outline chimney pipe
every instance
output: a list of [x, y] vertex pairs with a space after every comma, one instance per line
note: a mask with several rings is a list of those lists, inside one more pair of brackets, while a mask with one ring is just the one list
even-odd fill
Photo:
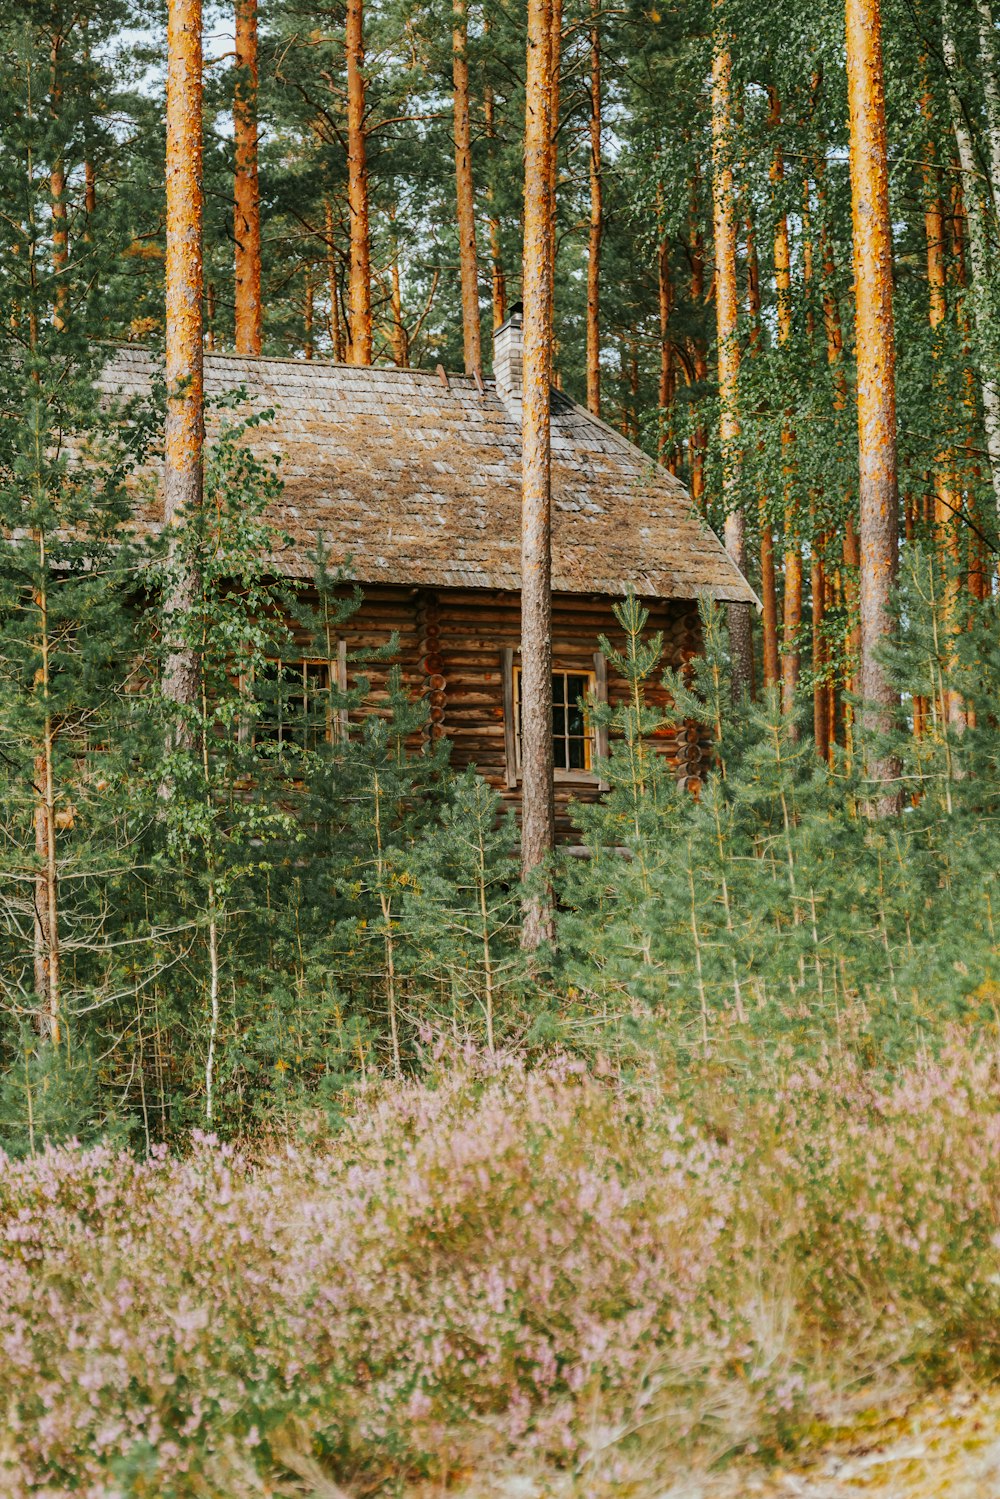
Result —
[[512, 307], [506, 321], [494, 332], [493, 371], [497, 392], [502, 401], [508, 403], [512, 400], [520, 401], [523, 381], [523, 305], [519, 302]]

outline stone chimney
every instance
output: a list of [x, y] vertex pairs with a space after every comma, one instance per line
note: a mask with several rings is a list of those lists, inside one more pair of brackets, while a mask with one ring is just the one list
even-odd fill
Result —
[[506, 404], [513, 399], [520, 400], [523, 380], [523, 305], [519, 302], [512, 307], [506, 321], [494, 332], [493, 361], [493, 372], [498, 395]]

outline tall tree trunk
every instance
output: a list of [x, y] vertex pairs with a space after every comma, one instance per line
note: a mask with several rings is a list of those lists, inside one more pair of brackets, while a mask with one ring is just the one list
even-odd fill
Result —
[[[522, 657], [521, 694], [522, 716], [522, 876], [529, 881], [552, 854], [555, 836], [552, 707], [550, 440], [550, 390], [552, 303], [552, 47], [552, 8], [549, 0], [528, 0], [523, 270], [524, 360], [522, 411]], [[525, 903], [522, 944], [532, 951], [554, 935], [552, 901], [545, 891], [534, 890]]]
[[595, 415], [600, 415], [600, 257], [602, 231], [601, 112], [600, 36], [599, 29], [600, 0], [591, 0], [590, 55], [590, 157], [589, 164], [590, 206], [587, 287], [586, 364], [587, 407]]
[[[783, 711], [787, 714], [793, 713], [800, 674], [800, 636], [803, 608], [803, 568], [793, 487], [795, 474], [794, 435], [787, 412], [781, 431], [785, 552], [784, 556], [783, 645], [781, 666]], [[791, 281], [791, 265], [787, 215], [780, 202], [784, 179], [783, 147], [778, 139], [774, 144], [770, 174], [774, 197], [774, 261], [779, 347], [786, 348], [792, 336]], [[781, 127], [780, 99], [773, 86], [769, 91], [771, 128], [777, 132]]]
[[84, 63], [88, 96], [83, 125], [84, 165], [84, 212], [85, 216], [82, 238], [88, 244], [92, 239], [92, 221], [97, 207], [96, 172], [93, 154], [93, 124], [92, 101], [96, 91], [92, 69], [92, 61], [89, 37], [89, 22], [87, 17], [83, 16], [80, 23], [84, 41]]
[[[781, 679], [778, 628], [777, 585], [773, 531], [768, 514], [767, 495], [761, 492], [759, 500], [760, 558], [762, 616], [762, 658], [764, 687], [776, 687]], [[750, 351], [755, 357], [760, 351], [761, 315], [760, 277], [756, 238], [752, 220], [748, 215], [746, 233], [747, 287], [750, 320]], [[762, 440], [758, 446], [762, 450], [765, 445]]]
[[[725, 546], [739, 569], [746, 571], [745, 515], [739, 503], [740, 426], [738, 408], [738, 378], [739, 374], [737, 256], [734, 185], [731, 158], [732, 141], [731, 62], [728, 27], [725, 19], [724, 0], [713, 0], [716, 17], [713, 64], [712, 113], [713, 167], [713, 211], [716, 269], [716, 310], [723, 466], [723, 492], [726, 509]], [[744, 603], [729, 603], [728, 612], [734, 698], [738, 701], [751, 692], [753, 665], [750, 606]]]
[[[394, 245], [394, 251], [390, 271], [391, 278], [390, 287], [390, 295], [392, 318], [392, 332], [391, 337], [394, 363], [400, 368], [407, 368], [409, 364], [409, 342], [403, 316], [399, 262], [398, 245]], [[477, 364], [473, 369], [479, 369]]]
[[555, 270], [557, 247], [557, 190], [559, 151], [558, 146], [561, 76], [563, 0], [550, 0], [549, 33], [549, 116], [550, 145], [549, 166], [549, 250], [551, 265], [551, 294], [554, 302]]
[[470, 375], [480, 370], [482, 365], [476, 229], [471, 144], [467, 12], [467, 0], [453, 0], [453, 82], [456, 189], [465, 373]]
[[[814, 489], [810, 493], [810, 512], [811, 534], [810, 560], [811, 647], [813, 682], [813, 736], [817, 754], [825, 763], [830, 757], [831, 723], [829, 680], [829, 643], [827, 639], [825, 617], [829, 593], [826, 574], [827, 535], [818, 528], [818, 493]], [[813, 286], [814, 266], [811, 187], [808, 177], [803, 180], [802, 233], [803, 283], [807, 333], [811, 346], [815, 338], [815, 318], [813, 308]]]
[[303, 311], [304, 327], [304, 359], [311, 361], [314, 355], [314, 289], [311, 268], [306, 271], [304, 287], [304, 307]]
[[[673, 290], [670, 266], [670, 239], [663, 231], [659, 238], [657, 253], [658, 299], [660, 342], [660, 361], [658, 391], [659, 418], [657, 447], [659, 460], [674, 474], [677, 469], [677, 457], [673, 439], [673, 410], [676, 381], [673, 344], [670, 334], [670, 321], [673, 309]], [[658, 201], [662, 207], [662, 184], [658, 190]]]
[[[898, 506], [895, 393], [895, 355], [892, 298], [892, 247], [881, 35], [880, 0], [846, 0], [846, 39], [856, 314], [857, 388], [859, 438], [861, 691], [866, 727], [870, 733], [887, 733], [892, 727], [899, 699], [876, 652], [893, 628], [889, 602], [898, 567]], [[894, 782], [899, 772], [895, 758], [868, 745], [866, 772], [879, 789], [872, 811], [886, 816], [899, 808]]]
[[260, 355], [262, 345], [261, 240], [258, 167], [258, 132], [257, 109], [258, 83], [257, 0], [236, 0], [235, 21], [235, 92], [233, 117], [235, 170], [234, 193], [235, 293], [235, 347], [238, 355]]
[[995, 299], [991, 277], [991, 257], [984, 206], [978, 186], [979, 174], [973, 143], [957, 85], [959, 61], [953, 32], [950, 0], [942, 0], [942, 49], [947, 77], [949, 105], [963, 180], [963, 192], [971, 256], [971, 296], [989, 464], [998, 514], [1000, 519], [1000, 385], [996, 376], [994, 310]]
[[[946, 411], [949, 404], [947, 389], [940, 368], [940, 352], [936, 346], [936, 334], [946, 320], [947, 312], [944, 206], [941, 198], [933, 139], [933, 105], [929, 89], [925, 89], [920, 105], [929, 132], [924, 154], [923, 177], [925, 201], [924, 215], [928, 290], [928, 321], [935, 344], [932, 353], [938, 409]], [[955, 486], [955, 456], [946, 447], [935, 454], [933, 465], [934, 534], [944, 588], [945, 633], [950, 637], [955, 634], [958, 606], [961, 536], [958, 512], [961, 502]], [[961, 700], [954, 691], [946, 690], [940, 706], [943, 721], [960, 726], [963, 721]]]
[[325, 203], [325, 236], [328, 290], [330, 308], [329, 319], [329, 328], [334, 361], [344, 361], [344, 350], [343, 331], [340, 314], [340, 289], [337, 265], [337, 257], [333, 208], [332, 204], [328, 198]]
[[350, 231], [350, 265], [349, 288], [350, 320], [348, 362], [353, 365], [371, 365], [373, 348], [371, 294], [369, 206], [365, 114], [366, 82], [364, 72], [363, 0], [347, 0], [345, 38], [347, 81], [348, 169], [348, 200]]
[[549, 166], [550, 203], [549, 212], [550, 297], [553, 305], [553, 315], [550, 336], [550, 380], [557, 388], [561, 387], [561, 373], [559, 367], [559, 342], [555, 332], [554, 305], [558, 241], [557, 230], [557, 190], [559, 155], [559, 125], [562, 42], [563, 0], [550, 0], [549, 33], [549, 75], [550, 79], [549, 112], [550, 145]]
[[[689, 289], [690, 300], [693, 307], [700, 308], [704, 300], [705, 262], [704, 236], [701, 222], [699, 198], [700, 164], [696, 159], [689, 192], [688, 236], [691, 271]], [[699, 513], [704, 513], [705, 504], [708, 433], [699, 411], [689, 443], [691, 478], [691, 494]], [[703, 341], [696, 335], [687, 340], [695, 384], [702, 388], [708, 378], [708, 365], [707, 352]]]
[[[839, 413], [847, 410], [848, 390], [843, 351], [843, 334], [840, 309], [835, 282], [836, 270], [832, 239], [826, 213], [821, 217], [820, 240], [823, 278], [822, 303], [828, 365], [832, 373], [834, 411]], [[855, 692], [855, 673], [860, 654], [860, 629], [857, 575], [859, 556], [852, 496], [849, 491], [845, 497], [846, 510], [842, 543], [843, 571], [837, 593], [844, 603], [847, 620], [844, 642], [844, 685], [848, 692]], [[850, 733], [849, 710], [839, 711], [836, 685], [831, 676], [831, 689], [834, 704], [830, 712], [831, 731], [836, 738], [838, 721], [842, 721], [846, 734]], [[821, 208], [825, 207], [823, 180], [826, 160], [820, 154], [815, 167], [818, 196]]]
[[[65, 195], [66, 186], [65, 165], [60, 148], [51, 169], [50, 178], [52, 265], [55, 281], [53, 301], [53, 324], [59, 331], [66, 327], [68, 296], [67, 275], [69, 256], [68, 219]], [[51, 50], [51, 113], [54, 131], [58, 133], [61, 129], [62, 84], [60, 69], [60, 57], [64, 39], [60, 33], [53, 40]]]
[[[506, 279], [503, 267], [500, 222], [494, 208], [495, 192], [491, 181], [486, 194], [490, 207], [488, 220], [491, 263], [491, 289], [493, 324], [495, 330], [506, 320]], [[496, 140], [494, 92], [492, 86], [487, 85], [484, 90], [484, 123], [486, 136], [492, 142]], [[491, 170], [495, 168], [491, 144]]]
[[980, 50], [980, 74], [982, 79], [986, 108], [991, 184], [995, 215], [1000, 216], [1000, 64], [998, 60], [997, 33], [990, 0], [976, 0]]
[[[201, 510], [203, 486], [204, 404], [203, 367], [202, 17], [201, 0], [168, 0], [167, 142], [166, 151], [166, 311], [165, 364], [167, 404], [165, 432], [164, 477], [165, 522], [174, 529]], [[172, 637], [162, 675], [162, 692], [169, 701], [189, 706], [198, 701], [198, 663], [194, 650], [173, 634], [196, 598], [197, 580], [189, 566], [177, 567], [178, 549], [174, 539], [170, 546], [175, 565], [172, 593], [164, 602], [168, 637]]]
[[48, 596], [44, 584], [36, 593], [40, 622], [40, 687], [45, 699], [42, 751], [35, 757], [34, 766], [36, 801], [34, 816], [35, 843], [38, 866], [35, 884], [34, 977], [36, 993], [44, 1006], [38, 1026], [55, 1045], [61, 1040], [61, 1002], [59, 884], [56, 843], [54, 756], [56, 732], [49, 706], [50, 689]]

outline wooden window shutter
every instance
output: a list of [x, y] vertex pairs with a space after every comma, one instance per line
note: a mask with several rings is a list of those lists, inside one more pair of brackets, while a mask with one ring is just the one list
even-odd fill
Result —
[[516, 745], [516, 731], [514, 695], [514, 652], [512, 648], [502, 648], [501, 655], [505, 766], [506, 787], [513, 790], [517, 784]]
[[[597, 650], [594, 654], [595, 685], [594, 694], [595, 702], [606, 706], [608, 702], [607, 661], [603, 652]], [[609, 756], [609, 738], [607, 724], [595, 724], [594, 743], [595, 758], [606, 760]], [[602, 778], [598, 784], [601, 791], [610, 790], [610, 784]]]

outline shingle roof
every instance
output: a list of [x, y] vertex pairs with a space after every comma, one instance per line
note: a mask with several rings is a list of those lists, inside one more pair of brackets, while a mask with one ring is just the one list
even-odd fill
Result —
[[[350, 573], [360, 582], [518, 590], [520, 571], [520, 414], [516, 403], [505, 405], [490, 382], [482, 393], [473, 379], [385, 367], [360, 368], [324, 362], [208, 354], [205, 359], [206, 393], [214, 396], [245, 385], [252, 410], [275, 409], [273, 421], [253, 433], [255, 451], [280, 454], [284, 491], [269, 517], [293, 542], [277, 560], [283, 573], [306, 576], [320, 533], [332, 564], [350, 559]], [[713, 532], [697, 517], [685, 488], [625, 438], [555, 391], [552, 408], [553, 587], [557, 592], [623, 594], [630, 584], [641, 596], [690, 599], [704, 592], [718, 599], [755, 601], [755, 596]], [[115, 349], [101, 380], [106, 393], [125, 397], [144, 393], [162, 373], [162, 362], [147, 350], [131, 346]], [[157, 526], [155, 511], [145, 518]]]

